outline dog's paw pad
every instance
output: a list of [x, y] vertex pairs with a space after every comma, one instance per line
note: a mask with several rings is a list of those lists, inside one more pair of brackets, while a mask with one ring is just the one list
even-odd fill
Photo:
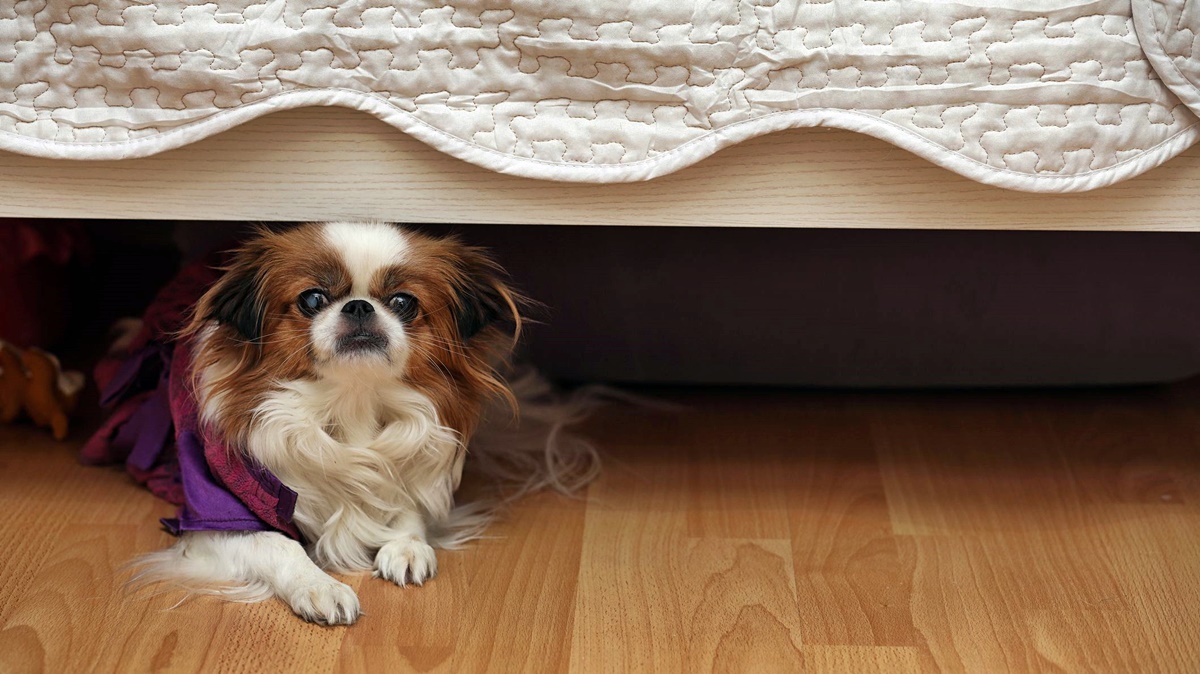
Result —
[[349, 625], [354, 623], [361, 614], [359, 600], [351, 587], [332, 578], [326, 578], [302, 584], [288, 598], [288, 603], [294, 612], [307, 621], [327, 625]]
[[410, 582], [421, 586], [437, 573], [437, 559], [433, 548], [423, 541], [411, 539], [390, 542], [380, 549], [375, 560], [375, 576], [384, 578], [402, 586]]

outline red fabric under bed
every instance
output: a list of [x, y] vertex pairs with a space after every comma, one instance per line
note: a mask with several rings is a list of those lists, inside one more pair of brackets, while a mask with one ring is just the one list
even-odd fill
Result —
[[20, 220], [0, 220], [0, 338], [22, 348], [51, 345], [62, 336], [68, 315], [67, 270], [69, 265], [85, 257], [89, 251], [86, 233], [81, 223], [70, 222]]
[[177, 337], [189, 320], [192, 306], [218, 277], [225, 256], [218, 254], [186, 266], [156, 297], [144, 314], [142, 328], [124, 351], [108, 355], [95, 369], [95, 377], [102, 394], [102, 404], [111, 410], [109, 417], [80, 451], [80, 461], [89, 464], [123, 463], [131, 476], [164, 500], [180, 506], [178, 517], [162, 520], [171, 532], [206, 530], [245, 531], [275, 530], [297, 539], [301, 536], [292, 521], [296, 495], [266, 470], [201, 426], [191, 381], [190, 343]]

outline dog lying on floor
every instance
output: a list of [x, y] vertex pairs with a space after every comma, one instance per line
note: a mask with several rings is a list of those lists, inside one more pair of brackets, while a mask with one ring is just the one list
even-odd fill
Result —
[[[180, 538], [171, 548], [141, 557], [135, 583], [167, 581], [244, 602], [279, 597], [302, 619], [331, 625], [353, 623], [361, 613], [355, 592], [325, 571], [367, 571], [400, 585], [424, 583], [438, 572], [434, 546], [451, 547], [477, 534], [486, 519], [477, 508], [455, 508], [454, 494], [461, 478], [467, 449], [488, 405], [497, 400], [514, 401], [512, 390], [499, 371], [519, 333], [521, 300], [506, 284], [502, 270], [484, 253], [450, 238], [434, 238], [385, 224], [328, 223], [261, 231], [232, 254], [222, 275], [204, 292], [169, 357], [169, 398], [178, 454], [165, 464], [130, 453], [128, 462], [149, 475], [166, 464], [182, 486], [179, 518], [164, 521]], [[550, 441], [586, 404], [571, 404], [539, 411], [547, 433], [536, 448], [509, 446], [480, 457], [492, 475], [531, 485], [580, 485], [596, 474], [595, 452], [584, 443], [567, 449]]]

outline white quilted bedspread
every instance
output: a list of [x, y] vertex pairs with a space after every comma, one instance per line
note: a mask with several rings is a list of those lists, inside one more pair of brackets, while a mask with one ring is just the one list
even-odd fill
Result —
[[906, 0], [458, 0], [0, 0], [0, 149], [56, 158], [106, 159], [142, 156], [177, 147], [277, 109], [337, 104], [364, 110], [452, 155], [504, 173], [558, 180], [613, 182], [648, 179], [682, 168], [732, 143], [783, 128], [820, 125], [849, 129], [880, 137], [976, 180], [1016, 189], [1069, 192], [1097, 187], [1149, 170], [1197, 142], [1200, 74], [1200, 0], [1014, 0], [934, 1]]

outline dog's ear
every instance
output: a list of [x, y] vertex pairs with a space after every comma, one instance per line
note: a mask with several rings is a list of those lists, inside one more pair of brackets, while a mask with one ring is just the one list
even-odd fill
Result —
[[259, 290], [258, 265], [253, 251], [244, 250], [237, 255], [234, 263], [200, 301], [200, 316], [207, 321], [213, 321], [233, 329], [241, 339], [257, 345], [261, 342], [265, 318], [265, 306]]
[[460, 339], [466, 343], [491, 326], [503, 327], [506, 333], [519, 333], [521, 318], [517, 307], [518, 298], [505, 282], [503, 272], [497, 264], [481, 250], [464, 246], [456, 246], [460, 274], [454, 284], [456, 297], [455, 322]]
[[256, 344], [261, 342], [265, 312], [263, 304], [259, 296], [256, 275], [252, 272], [228, 273], [214, 288], [206, 319], [231, 327], [244, 339]]

